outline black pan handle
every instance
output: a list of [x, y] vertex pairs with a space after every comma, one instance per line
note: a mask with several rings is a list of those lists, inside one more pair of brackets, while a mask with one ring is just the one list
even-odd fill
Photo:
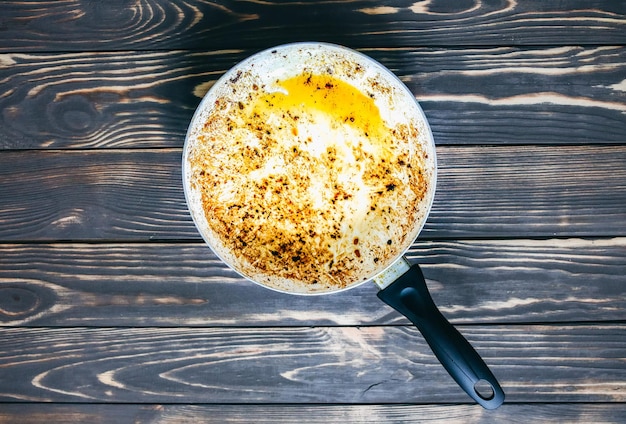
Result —
[[491, 371], [479, 355], [465, 338], [448, 322], [435, 305], [428, 291], [424, 277], [419, 267], [416, 263], [404, 274], [386, 288], [378, 292], [379, 298], [405, 316], [418, 328], [436, 356], [448, 372], [464, 391], [479, 404], [487, 409], [495, 409], [503, 403], [505, 395], [501, 387]]

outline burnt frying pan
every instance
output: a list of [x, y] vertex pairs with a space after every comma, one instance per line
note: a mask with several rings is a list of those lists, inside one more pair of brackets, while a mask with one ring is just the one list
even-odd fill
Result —
[[265, 287], [290, 294], [326, 294], [348, 289], [372, 280], [379, 286], [378, 297], [414, 323], [446, 370], [471, 398], [488, 410], [499, 407], [505, 394], [491, 371], [465, 338], [449, 323], [434, 304], [419, 265], [410, 265], [404, 256], [424, 225], [432, 204], [436, 181], [436, 163], [433, 137], [424, 114], [411, 92], [393, 73], [372, 59], [345, 47], [323, 43], [293, 43], [262, 51], [236, 65], [213, 85], [200, 104], [189, 126], [183, 153], [183, 181], [188, 208], [201, 235], [216, 255], [241, 275]]

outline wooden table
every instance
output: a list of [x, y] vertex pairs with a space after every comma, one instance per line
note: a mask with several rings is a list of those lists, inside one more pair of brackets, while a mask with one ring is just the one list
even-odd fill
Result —
[[[0, 422], [268, 422], [328, 423], [349, 422], [626, 422], [626, 3], [619, 1], [390, 1], [235, 1], [209, 0], [7, 1], [0, 3], [0, 392]], [[231, 66], [260, 49], [301, 40], [329, 41], [358, 49], [388, 66], [414, 91], [430, 121], [436, 139], [440, 171], [435, 203], [425, 228], [407, 256], [422, 265], [436, 304], [481, 353], [507, 392], [505, 405], [489, 412], [472, 403], [438, 364], [415, 327], [376, 298], [373, 283], [330, 297], [300, 297], [274, 293], [237, 277], [203, 245], [186, 209], [179, 171], [186, 126], [205, 91]]]

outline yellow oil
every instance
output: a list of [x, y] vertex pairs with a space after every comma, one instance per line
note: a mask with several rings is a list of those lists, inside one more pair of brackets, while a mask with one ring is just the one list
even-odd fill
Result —
[[300, 75], [287, 79], [278, 82], [279, 87], [285, 90], [287, 94], [279, 91], [266, 94], [260, 100], [259, 104], [263, 107], [282, 110], [293, 110], [297, 109], [312, 110], [317, 110], [330, 116], [334, 120], [351, 126], [359, 130], [368, 137], [378, 135], [385, 126], [378, 108], [375, 103], [373, 98], [365, 94], [353, 86], [330, 75], [300, 74]]

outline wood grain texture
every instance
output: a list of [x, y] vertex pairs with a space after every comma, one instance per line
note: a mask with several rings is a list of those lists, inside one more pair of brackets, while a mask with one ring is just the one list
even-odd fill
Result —
[[2, 404], [0, 411], [0, 423], [38, 424], [44, 422], [51, 424], [73, 422], [96, 424], [130, 422], [137, 424], [149, 423], [154, 424], [209, 423], [225, 424], [246, 423], [266, 424], [285, 423], [317, 424], [340, 423], [370, 424], [375, 423], [419, 423], [442, 422], [450, 424], [484, 423], [489, 424], [496, 422], [516, 424], [526, 424], [530, 422], [551, 423], [582, 423], [586, 424], [623, 423], [626, 419], [626, 408], [622, 405], [580, 403], [556, 404], [506, 404], [493, 411], [486, 411], [475, 405], [217, 405], [127, 404], [14, 404]]
[[[42, 326], [68, 327], [75, 326], [162, 326], [211, 326], [244, 327], [410, 325], [407, 320], [376, 298], [376, 285], [368, 283], [351, 290], [327, 296], [304, 297], [281, 294], [258, 286], [239, 277], [200, 243], [186, 244], [155, 243], [151, 244], [106, 244], [0, 245], [0, 326]], [[454, 323], [529, 323], [626, 321], [626, 238], [593, 240], [569, 239], [537, 240], [486, 240], [417, 242], [406, 255], [411, 261], [421, 264], [433, 297], [446, 317]]]
[[[157, 237], [176, 238], [194, 238], [198, 236], [186, 208], [180, 175], [181, 150], [119, 150], [110, 152], [88, 151], [69, 152], [65, 151], [50, 152], [41, 156], [32, 152], [7, 152], [0, 155], [0, 190], [3, 194], [0, 219], [3, 228], [16, 240], [55, 234], [60, 239], [149, 239]], [[154, 198], [155, 190], [160, 194]]]
[[[625, 423], [626, 415], [626, 1], [418, 0], [323, 0], [109, 0], [8, 0], [0, 2], [0, 424], [46, 422], [245, 423], [530, 422]], [[372, 283], [328, 297], [286, 296], [254, 285], [229, 270], [201, 241], [185, 207], [180, 174], [181, 149], [187, 125], [204, 92], [231, 66], [258, 50], [290, 41], [323, 40], [359, 49], [393, 70], [416, 96], [428, 116], [438, 145], [439, 181], [434, 208], [419, 239], [406, 254], [410, 261], [420, 263], [435, 302], [476, 348], [504, 387], [507, 403], [493, 412], [475, 405], [449, 377], [411, 323], [378, 300]]]
[[[4, 401], [52, 402], [172, 403], [470, 403], [470, 399], [453, 381], [434, 357], [416, 329], [409, 327], [330, 327], [280, 328], [265, 329], [209, 328], [142, 328], [0, 329], [0, 365], [4, 373], [0, 385], [0, 398]], [[489, 365], [506, 392], [508, 402], [626, 402], [625, 378], [626, 325], [584, 325], [458, 327]]]
[[[421, 238], [516, 237], [612, 237], [625, 235], [626, 221], [626, 145], [595, 147], [438, 147], [439, 173], [434, 205]], [[199, 240], [198, 234], [186, 210], [180, 174], [181, 151], [177, 149], [161, 150], [67, 151], [46, 151], [2, 152], [0, 158], [0, 241], [64, 240]]]
[[290, 41], [309, 40], [331, 41], [353, 46], [478, 45], [550, 45], [567, 43], [580, 44], [623, 44], [626, 40], [626, 9], [623, 2], [608, 0], [556, 2], [501, 0], [492, 2], [473, 0], [451, 3], [438, 0], [418, 1], [395, 1], [389, 5], [367, 0], [352, 1], [338, 0], [314, 2], [290, 1], [255, 1], [237, 2], [227, 1], [179, 0], [168, 2], [149, 0], [134, 2], [115, 0], [104, 3], [73, 0], [64, 2], [46, 1], [3, 1], [0, 25], [0, 45], [3, 51], [74, 51], [128, 49], [169, 49], [190, 48], [214, 50], [223, 48], [264, 47]]
[[231, 51], [211, 53], [186, 53], [178, 51], [162, 52], [113, 52], [68, 54], [6, 54], [1, 56], [5, 66], [0, 66], [0, 84], [10, 87], [0, 98], [3, 125], [0, 131], [0, 145], [4, 148], [86, 148], [119, 147], [130, 148], [182, 146], [187, 126], [206, 88], [201, 87], [213, 82], [227, 69], [243, 58], [241, 52]]
[[[386, 65], [402, 79], [418, 98], [429, 119], [437, 144], [569, 144], [626, 143], [626, 48], [621, 46], [583, 47], [570, 46], [549, 48], [387, 49], [361, 49], [365, 53]], [[0, 149], [44, 149], [181, 147], [189, 121], [202, 95], [228, 69], [255, 51], [249, 49], [210, 52], [171, 51], [74, 53], [54, 54], [17, 53], [0, 55], [0, 87], [6, 87], [0, 98]]]

